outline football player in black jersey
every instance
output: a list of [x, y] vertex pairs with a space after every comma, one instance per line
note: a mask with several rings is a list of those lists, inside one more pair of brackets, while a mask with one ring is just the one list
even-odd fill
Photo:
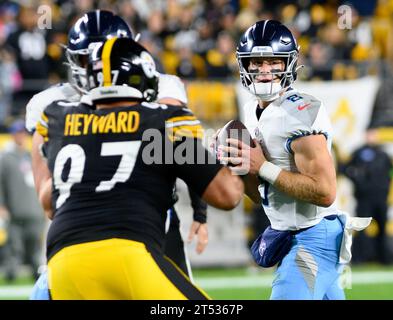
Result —
[[49, 287], [53, 299], [207, 299], [207, 295], [191, 283], [186, 275], [163, 254], [162, 247], [164, 243], [166, 210], [172, 206], [172, 192], [176, 178], [182, 178], [190, 188], [212, 206], [226, 210], [234, 208], [242, 198], [244, 187], [241, 179], [219, 163], [201, 144], [202, 128], [198, 120], [189, 109], [153, 103], [157, 93], [157, 75], [152, 57], [142, 46], [128, 38], [112, 38], [94, 49], [88, 64], [88, 83], [95, 110], [81, 103], [76, 103], [69, 109], [70, 103], [65, 101], [54, 102], [44, 110], [36, 131], [44, 137], [43, 153], [46, 157], [53, 179], [51, 197], [41, 196], [44, 206], [51, 202], [54, 214], [47, 241], [47, 253], [49, 273]]
[[[69, 33], [66, 53], [73, 81], [69, 83], [62, 83], [42, 91], [31, 99], [26, 107], [26, 128], [33, 133], [43, 109], [54, 101], [62, 99], [72, 102], [84, 101], [90, 103], [87, 95], [82, 97], [82, 93], [86, 91], [86, 63], [88, 53], [95, 44], [115, 36], [133, 38], [133, 32], [122, 18], [106, 10], [95, 10], [86, 13], [75, 22]], [[192, 274], [180, 230], [180, 222], [173, 205], [168, 211], [168, 220], [164, 252], [171, 259], [192, 279]], [[197, 235], [197, 244], [196, 249], [199, 254], [204, 250], [208, 242], [208, 238], [206, 218], [207, 204], [191, 190], [189, 191], [194, 214], [194, 220], [189, 230], [188, 241], [192, 241], [193, 236]], [[177, 105], [181, 107], [186, 104], [187, 98], [184, 86], [178, 77], [172, 75], [160, 74], [159, 79], [159, 94], [156, 100], [161, 103]], [[36, 188], [40, 193], [42, 187], [51, 185], [50, 175], [45, 162], [41, 159], [38, 146], [43, 143], [42, 137], [34, 132], [32, 151], [34, 177]], [[31, 294], [30, 299], [37, 300], [49, 299], [46, 282], [46, 272], [43, 271]], [[174, 204], [177, 200], [177, 193], [173, 191]]]

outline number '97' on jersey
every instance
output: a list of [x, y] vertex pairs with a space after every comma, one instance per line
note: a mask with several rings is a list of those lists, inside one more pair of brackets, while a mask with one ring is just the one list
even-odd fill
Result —
[[[37, 126], [37, 131], [44, 137], [45, 143], [43, 148], [48, 160], [48, 165], [53, 177], [52, 206], [56, 212], [48, 234], [48, 258], [66, 245], [111, 238], [123, 238], [144, 242], [161, 248], [164, 233], [163, 227], [167, 209], [172, 206], [172, 191], [176, 178], [180, 177], [200, 196], [221, 167], [201, 144], [202, 128], [198, 119], [186, 108], [148, 103], [109, 109], [93, 110], [84, 104], [76, 105], [71, 108], [67, 102], [59, 101], [52, 104], [45, 109]], [[183, 148], [182, 144], [191, 144], [190, 155], [196, 159], [190, 163], [169, 162], [165, 159], [173, 159], [179, 148]], [[202, 154], [207, 159], [204, 163], [198, 162], [196, 158]], [[153, 141], [158, 149], [150, 150]], [[146, 132], [154, 132], [149, 136], [146, 140]], [[158, 161], [149, 161], [154, 157]]]

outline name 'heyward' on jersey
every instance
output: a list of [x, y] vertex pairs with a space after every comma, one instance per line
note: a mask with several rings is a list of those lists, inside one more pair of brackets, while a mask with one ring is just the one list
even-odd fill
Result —
[[64, 132], [64, 136], [75, 136], [91, 134], [116, 133], [133, 133], [138, 130], [140, 122], [140, 114], [135, 111], [121, 111], [119, 112], [100, 116], [95, 114], [67, 114], [65, 119]]

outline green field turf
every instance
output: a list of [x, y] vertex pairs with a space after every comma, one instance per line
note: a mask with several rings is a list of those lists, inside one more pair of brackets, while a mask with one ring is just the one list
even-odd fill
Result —
[[[345, 291], [347, 300], [393, 300], [393, 284], [385, 284], [387, 285], [375, 284], [371, 285], [356, 285], [350, 290]], [[270, 288], [234, 288], [226, 290], [215, 290], [213, 289], [205, 291], [210, 295], [211, 298], [218, 300], [224, 300], [228, 299], [233, 300], [268, 300], [271, 292]]]
[[[271, 291], [271, 281], [273, 278], [273, 270], [268, 270], [253, 268], [251, 269], [233, 269], [195, 270], [194, 275], [195, 281], [214, 299], [264, 300], [269, 298]], [[350, 268], [350, 276], [346, 278], [351, 284], [346, 286], [345, 292], [347, 300], [393, 300], [393, 266], [384, 267], [377, 265], [365, 265], [363, 266], [354, 266]], [[240, 280], [244, 277], [244, 283]]]
[[[264, 300], [269, 298], [271, 289], [270, 288], [271, 282], [273, 278], [273, 269], [266, 270], [252, 267], [254, 268], [216, 269], [194, 269], [194, 281], [201, 287], [214, 299], [245, 300]], [[345, 290], [347, 299], [350, 300], [393, 300], [393, 266], [388, 267], [384, 267], [377, 265], [366, 265], [364, 266], [355, 266], [350, 268], [350, 276], [345, 279], [351, 283], [351, 287]], [[0, 299], [6, 300], [15, 299], [27, 299], [33, 284], [33, 279], [25, 277], [18, 278], [13, 284], [7, 283], [0, 277]]]

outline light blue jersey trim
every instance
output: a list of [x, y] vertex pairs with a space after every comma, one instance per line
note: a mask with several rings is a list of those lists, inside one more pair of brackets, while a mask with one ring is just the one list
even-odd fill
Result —
[[329, 140], [329, 136], [327, 132], [317, 131], [316, 132], [315, 130], [311, 132], [307, 131], [301, 131], [290, 137], [286, 139], [285, 145], [284, 147], [287, 152], [291, 154], [294, 154], [292, 149], [291, 148], [291, 143], [295, 140], [299, 138], [312, 135], [316, 135], [323, 134], [328, 142]]

